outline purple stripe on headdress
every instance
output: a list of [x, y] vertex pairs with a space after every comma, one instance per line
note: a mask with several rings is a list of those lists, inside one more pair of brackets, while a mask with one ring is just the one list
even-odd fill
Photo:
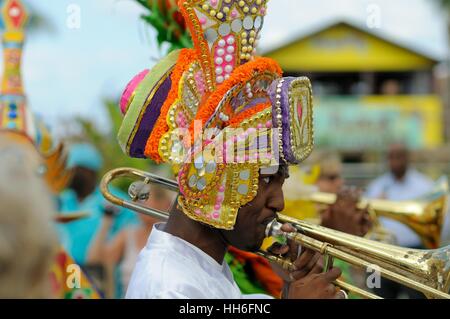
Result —
[[170, 90], [172, 84], [170, 75], [162, 84], [157, 90], [150, 103], [147, 107], [141, 121], [130, 148], [130, 156], [137, 158], [145, 158], [144, 154], [146, 143], [161, 112], [161, 108], [165, 101], [167, 97]]
[[[297, 160], [292, 152], [290, 136], [291, 122], [293, 120], [290, 115], [289, 104], [289, 89], [291, 82], [296, 78], [292, 77], [286, 77], [283, 84], [281, 88], [281, 97], [282, 123], [283, 153], [286, 160], [289, 164], [297, 164]], [[272, 103], [273, 110], [272, 114], [273, 120], [273, 127], [278, 128], [277, 114], [276, 109], [276, 103], [277, 99], [276, 96], [277, 86], [279, 83], [279, 81], [274, 81], [271, 85], [269, 91], [269, 95], [271, 99]]]
[[254, 99], [253, 99], [246, 105], [240, 110], [239, 109], [239, 113], [241, 113], [260, 104], [267, 103], [268, 101], [267, 97], [259, 97]]

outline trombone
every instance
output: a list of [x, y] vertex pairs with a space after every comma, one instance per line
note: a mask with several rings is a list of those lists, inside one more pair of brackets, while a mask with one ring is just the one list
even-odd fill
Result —
[[[399, 247], [373, 241], [326, 228], [278, 214], [278, 218], [271, 222], [266, 229], [266, 237], [283, 237], [294, 241], [303, 247], [311, 249], [331, 258], [337, 258], [358, 267], [363, 267], [375, 269], [384, 277], [421, 292], [429, 298], [437, 298], [450, 299], [448, 292], [450, 287], [450, 246], [433, 250], [417, 250]], [[178, 192], [177, 182], [142, 171], [130, 168], [119, 168], [109, 172], [103, 177], [100, 187], [105, 198], [112, 203], [135, 211], [144, 214], [164, 220], [168, 219], [169, 213], [153, 209], [142, 205], [138, 201], [147, 199], [149, 195], [149, 185], [153, 184], [164, 187], [171, 191]], [[109, 184], [116, 179], [126, 177], [140, 179], [131, 184], [129, 190], [131, 201], [122, 199], [112, 194], [109, 190]], [[380, 298], [376, 295], [342, 281], [337, 281], [336, 285], [343, 289], [371, 299]], [[288, 270], [293, 270], [294, 266], [290, 261], [261, 250], [259, 254]], [[285, 233], [280, 230], [283, 223], [290, 223], [298, 230], [294, 233]]]
[[[420, 238], [425, 247], [430, 248], [436, 248], [440, 246], [442, 229], [444, 224], [447, 211], [449, 186], [447, 178], [443, 177], [437, 181], [431, 192], [415, 200], [401, 201], [393, 201], [381, 199], [368, 199], [364, 198], [359, 201], [358, 208], [363, 209], [368, 208], [370, 214], [374, 222], [374, 227], [371, 234], [382, 241], [389, 242], [384, 240], [389, 236], [392, 235], [385, 231], [379, 224], [379, 217], [388, 218], [402, 223], [414, 231]], [[300, 200], [315, 203], [321, 205], [331, 205], [335, 203], [337, 199], [337, 195], [330, 193], [314, 192], [309, 194], [305, 194]]]

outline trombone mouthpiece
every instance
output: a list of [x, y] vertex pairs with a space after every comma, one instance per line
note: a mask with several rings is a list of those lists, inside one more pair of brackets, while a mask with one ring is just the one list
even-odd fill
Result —
[[281, 229], [282, 225], [281, 223], [276, 220], [278, 219], [274, 219], [267, 225], [265, 233], [266, 237], [273, 237], [281, 244], [286, 244], [287, 240], [287, 234]]

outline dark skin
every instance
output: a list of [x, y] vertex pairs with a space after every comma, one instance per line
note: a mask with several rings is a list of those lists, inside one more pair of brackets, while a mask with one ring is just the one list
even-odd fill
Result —
[[332, 172], [329, 172], [320, 176], [316, 184], [321, 192], [333, 193], [337, 195], [337, 199], [335, 204], [321, 208], [321, 225], [325, 227], [340, 231], [357, 236], [365, 236], [369, 231], [372, 226], [372, 223], [367, 208], [361, 209], [357, 207], [361, 194], [359, 190], [355, 188], [349, 188], [344, 186], [344, 180], [340, 171], [336, 171]]
[[355, 189], [347, 188], [338, 191], [336, 203], [327, 207], [321, 214], [321, 221], [322, 226], [333, 229], [350, 234], [362, 237], [366, 235], [372, 227], [372, 224], [367, 207], [363, 209], [357, 207], [360, 197], [360, 192]]
[[[234, 229], [230, 231], [218, 230], [190, 219], [177, 208], [173, 209], [166, 225], [165, 231], [186, 241], [197, 247], [216, 260], [219, 264], [223, 262], [227, 247], [231, 245], [242, 250], [254, 252], [261, 246], [265, 237], [265, 231], [267, 224], [275, 218], [277, 212], [284, 210], [284, 201], [282, 186], [288, 175], [286, 167], [282, 167], [275, 175], [260, 175], [258, 192], [256, 197], [249, 203], [239, 210]], [[295, 299], [318, 298], [344, 298], [332, 283], [342, 274], [339, 269], [334, 268], [327, 272], [322, 273], [323, 268], [320, 255], [308, 250], [303, 249], [302, 254], [298, 256], [298, 245], [290, 242], [288, 246], [276, 247], [273, 251], [279, 254], [286, 254], [297, 266], [298, 271], [292, 273], [280, 272], [286, 282], [285, 287], [286, 292], [282, 297]], [[283, 226], [283, 230], [289, 232], [296, 231], [293, 227], [287, 224]]]
[[316, 183], [317, 187], [319, 188], [321, 192], [333, 193], [337, 193], [343, 187], [344, 183], [344, 179], [343, 179], [340, 171], [336, 172], [332, 172], [324, 174], [321, 174]]
[[81, 202], [93, 192], [96, 188], [98, 175], [96, 171], [83, 167], [74, 167], [73, 170], [74, 174], [70, 183], [69, 188], [75, 191], [79, 202]]
[[389, 167], [391, 172], [397, 180], [402, 180], [405, 176], [408, 169], [409, 163], [409, 153], [407, 149], [404, 145], [400, 144], [395, 144], [389, 147], [388, 156]]

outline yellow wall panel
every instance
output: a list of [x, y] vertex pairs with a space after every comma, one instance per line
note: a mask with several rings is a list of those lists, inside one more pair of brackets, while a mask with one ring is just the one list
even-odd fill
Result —
[[315, 98], [314, 116], [315, 120], [315, 142], [320, 147], [329, 147], [348, 150], [382, 149], [392, 142], [402, 141], [413, 149], [433, 148], [441, 146], [444, 141], [444, 128], [442, 120], [443, 114], [443, 105], [439, 97], [432, 95], [414, 95], [410, 96], [380, 96], [352, 97], [332, 96]]

